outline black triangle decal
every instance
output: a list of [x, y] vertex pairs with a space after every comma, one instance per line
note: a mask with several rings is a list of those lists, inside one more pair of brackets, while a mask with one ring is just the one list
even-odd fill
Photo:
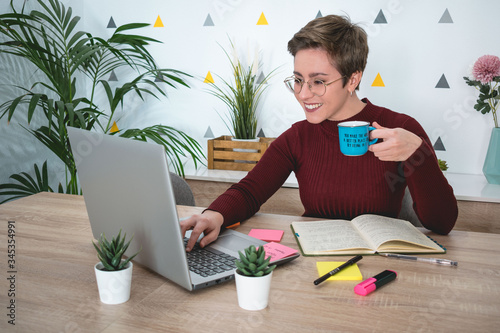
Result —
[[265, 135], [263, 130], [262, 127], [258, 133], [257, 137], [265, 137]]

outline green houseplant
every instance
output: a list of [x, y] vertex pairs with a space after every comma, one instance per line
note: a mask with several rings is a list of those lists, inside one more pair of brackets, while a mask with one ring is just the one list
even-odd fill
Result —
[[125, 302], [130, 298], [130, 294], [133, 265], [131, 261], [139, 252], [137, 252], [126, 259], [122, 259], [131, 242], [133, 237], [126, 243], [126, 233], [121, 237], [121, 229], [117, 236], [113, 237], [111, 241], [107, 240], [104, 234], [101, 234], [97, 244], [93, 241], [93, 245], [97, 252], [98, 259], [101, 260], [94, 267], [100, 298], [103, 303], [110, 304], [119, 304]]
[[[143, 141], [151, 141], [165, 146], [169, 160], [178, 174], [184, 175], [182, 156], [190, 156], [196, 165], [203, 160], [203, 152], [199, 143], [183, 132], [166, 125], [155, 125], [143, 128], [132, 128], [117, 130], [116, 124], [120, 125], [120, 112], [125, 112], [123, 105], [125, 97], [132, 93], [144, 100], [145, 96], [151, 96], [158, 99], [166, 94], [160, 84], [164, 82], [168, 87], [189, 86], [184, 79], [192, 76], [173, 69], [159, 68], [146, 47], [160, 41], [141, 35], [127, 33], [137, 29], [146, 27], [150, 24], [138, 23], [125, 24], [117, 28], [108, 40], [76, 29], [80, 17], [74, 16], [71, 7], [67, 8], [57, 0], [37, 0], [36, 5], [38, 9], [27, 13], [24, 4], [21, 10], [16, 10], [13, 0], [9, 3], [13, 12], [0, 14], [0, 55], [18, 59], [24, 67], [28, 66], [44, 79], [17, 86], [19, 96], [0, 104], [0, 118], [10, 123], [15, 113], [25, 115], [26, 125], [31, 125], [34, 118], [42, 118], [42, 125], [35, 129], [20, 125], [57, 156], [64, 163], [65, 172], [59, 176], [57, 191], [74, 194], [81, 194], [76, 175], [76, 168], [69, 144], [66, 128], [70, 126], [112, 134]], [[48, 180], [48, 164], [46, 160], [41, 167], [35, 163], [33, 171], [21, 172], [11, 176], [15, 183], [0, 184], [0, 195], [11, 196], [4, 201], [44, 191], [54, 191]], [[124, 73], [122, 77], [131, 77], [130, 81], [110, 84], [107, 78], [117, 70]]]
[[[208, 91], [226, 104], [229, 110], [228, 120], [225, 124], [235, 139], [255, 139], [257, 128], [257, 108], [263, 92], [268, 87], [267, 83], [272, 76], [275, 70], [272, 71], [258, 82], [257, 74], [258, 72], [258, 59], [256, 58], [250, 66], [244, 66], [238, 57], [232, 60], [227, 51], [222, 48], [231, 65], [232, 75], [231, 80], [226, 80], [216, 74], [217, 77], [221, 80], [222, 84], [218, 85], [214, 82], [208, 82], [212, 88]], [[236, 54], [235, 46], [230, 39], [232, 51]]]
[[244, 254], [239, 250], [240, 259], [235, 261], [236, 266], [235, 277], [238, 301], [240, 307], [247, 310], [260, 310], [267, 307], [272, 276], [272, 272], [276, 267], [276, 265], [269, 265], [271, 257], [265, 258], [266, 254], [263, 245], [258, 248], [252, 245], [244, 250]]

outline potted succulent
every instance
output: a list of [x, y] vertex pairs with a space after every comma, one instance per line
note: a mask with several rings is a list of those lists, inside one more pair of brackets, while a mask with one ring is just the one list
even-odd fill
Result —
[[265, 251], [263, 245], [257, 249], [253, 244], [244, 250], [244, 254], [239, 250], [240, 259], [235, 261], [236, 266], [235, 277], [238, 300], [239, 307], [248, 310], [260, 310], [267, 307], [273, 270], [276, 268], [276, 265], [269, 265], [271, 257], [265, 258]]
[[97, 244], [93, 242], [98, 257], [100, 261], [94, 267], [101, 302], [108, 304], [118, 304], [126, 302], [130, 297], [133, 263], [130, 261], [140, 252], [138, 252], [126, 259], [122, 259], [124, 254], [128, 248], [133, 237], [126, 243], [126, 234], [121, 238], [121, 229], [117, 236], [113, 238], [110, 243], [102, 233]]

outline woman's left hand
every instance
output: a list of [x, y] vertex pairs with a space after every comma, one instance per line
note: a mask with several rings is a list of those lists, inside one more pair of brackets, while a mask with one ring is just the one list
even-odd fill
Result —
[[[369, 146], [369, 151], [373, 152], [376, 157], [383, 161], [405, 161], [419, 148], [422, 143], [422, 139], [413, 133], [401, 128], [386, 128], [375, 122], [371, 125], [377, 129], [370, 132], [370, 140], [377, 138], [379, 139], [377, 143]], [[380, 143], [380, 138], [384, 141]]]

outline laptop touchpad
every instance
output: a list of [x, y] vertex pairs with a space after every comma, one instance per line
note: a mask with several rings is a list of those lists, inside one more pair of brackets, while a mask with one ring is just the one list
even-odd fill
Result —
[[220, 235], [215, 244], [213, 244], [215, 248], [221, 247], [229, 250], [235, 252], [243, 250], [251, 245], [255, 245], [258, 246], [260, 241], [256, 239], [254, 241], [241, 237], [236, 234], [228, 234], [226, 235]]

